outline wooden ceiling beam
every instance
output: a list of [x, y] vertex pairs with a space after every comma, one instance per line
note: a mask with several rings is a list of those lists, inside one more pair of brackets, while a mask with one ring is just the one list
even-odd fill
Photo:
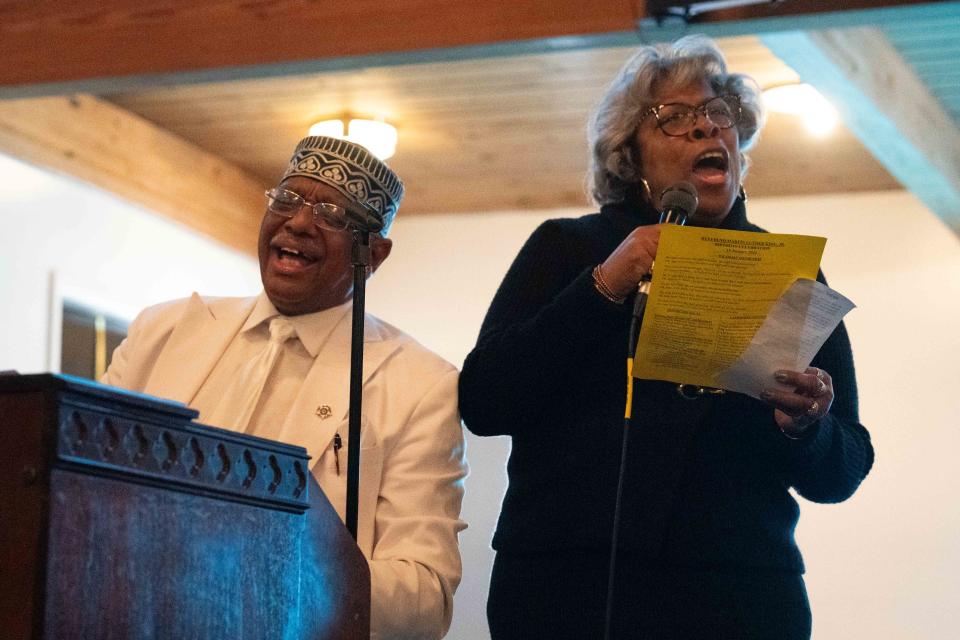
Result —
[[816, 32], [792, 32], [769, 35], [761, 38], [771, 51], [796, 71], [802, 80], [814, 86], [839, 109], [846, 125], [897, 180], [937, 215], [960, 236], [960, 131], [954, 121], [881, 32], [870, 27]]
[[169, 74], [210, 69], [286, 64], [313, 60], [389, 54], [419, 50], [493, 44], [499, 42], [634, 31], [637, 0], [527, 0], [520, 2], [473, 0], [469, 3], [444, 0], [353, 0], [346, 2], [299, 0], [98, 0], [33, 0], [27, 3], [5, 3], [0, 14], [0, 85], [10, 87], [112, 77]]
[[245, 254], [255, 256], [259, 224], [264, 208], [263, 195], [264, 185], [238, 168], [129, 112], [91, 96], [68, 96], [0, 101], [0, 151], [35, 165], [80, 179], [173, 220]]
[[[650, 26], [661, 7], [692, 3], [646, 0], [473, 0], [464, 3], [447, 0], [352, 0], [346, 3], [309, 0], [90, 0], [35, 0], [0, 4], [0, 98], [81, 93], [99, 94], [150, 86], [226, 80], [538, 52], [594, 46], [631, 45], [650, 38], [673, 37], [680, 34]], [[828, 11], [830, 21], [874, 19], [875, 10], [897, 10], [922, 5], [922, 0], [852, 0], [839, 11], [833, 1], [796, 2], [787, 0], [699, 14], [691, 27], [701, 31], [729, 28], [743, 32], [765, 23], [770, 28], [801, 28], [797, 20], [815, 20]]]

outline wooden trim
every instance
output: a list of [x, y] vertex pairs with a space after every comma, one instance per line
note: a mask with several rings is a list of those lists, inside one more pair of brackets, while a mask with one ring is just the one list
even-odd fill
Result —
[[203, 234], [247, 255], [256, 255], [256, 241], [263, 212], [263, 192], [266, 186], [237, 167], [127, 111], [91, 96], [72, 96], [0, 101], [0, 151], [35, 165], [69, 175], [97, 186]]

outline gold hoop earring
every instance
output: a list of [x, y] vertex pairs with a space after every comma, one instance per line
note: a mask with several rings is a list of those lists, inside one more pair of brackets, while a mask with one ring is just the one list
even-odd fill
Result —
[[652, 194], [649, 184], [644, 177], [640, 177], [639, 181], [643, 188], [643, 192], [645, 193], [647, 201], [652, 205], [654, 205]]

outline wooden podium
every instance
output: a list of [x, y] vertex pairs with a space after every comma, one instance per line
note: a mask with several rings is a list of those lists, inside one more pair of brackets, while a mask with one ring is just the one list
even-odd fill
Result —
[[369, 638], [369, 571], [367, 563], [310, 474], [305, 449], [193, 423], [198, 413], [181, 405], [68, 376], [42, 375], [0, 376], [0, 636], [13, 640], [50, 638], [91, 639], [351, 639]]

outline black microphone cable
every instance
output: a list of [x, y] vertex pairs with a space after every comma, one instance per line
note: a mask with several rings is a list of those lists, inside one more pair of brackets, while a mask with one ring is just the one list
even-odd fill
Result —
[[[628, 445], [632, 413], [633, 391], [633, 366], [639, 335], [652, 282], [653, 263], [651, 269], [640, 279], [634, 301], [631, 323], [628, 334], [626, 369], [627, 376], [626, 397], [619, 469], [612, 530], [605, 617], [604, 640], [611, 640], [618, 544]], [[659, 223], [685, 225], [688, 215], [696, 210], [698, 203], [697, 191], [694, 186], [686, 182], [679, 182], [666, 189], [661, 196], [662, 211]]]

